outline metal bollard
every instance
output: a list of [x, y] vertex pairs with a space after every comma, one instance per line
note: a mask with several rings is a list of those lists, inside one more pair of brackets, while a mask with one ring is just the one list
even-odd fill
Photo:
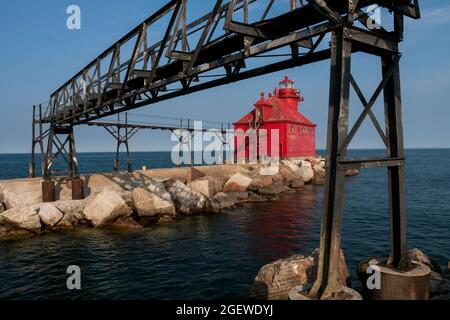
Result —
[[[387, 268], [384, 263], [375, 258], [368, 261], [361, 262], [358, 268], [358, 276], [364, 288], [363, 298], [370, 300], [428, 300], [430, 296], [430, 277], [431, 271], [429, 267], [421, 263], [415, 262], [411, 262], [411, 267], [405, 271], [395, 270], [391, 268]], [[369, 266], [375, 266], [379, 273], [380, 288], [367, 288], [367, 281], [370, 275], [367, 271]]]

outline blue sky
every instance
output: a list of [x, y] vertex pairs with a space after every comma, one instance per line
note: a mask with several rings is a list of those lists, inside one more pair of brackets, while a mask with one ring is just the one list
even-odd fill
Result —
[[[107, 47], [113, 43], [164, 4], [166, 0], [52, 0], [30, 1], [3, 1], [0, 5], [0, 71], [0, 153], [18, 153], [29, 152], [31, 135], [31, 105], [46, 101], [52, 92]], [[450, 148], [450, 110], [448, 106], [450, 97], [450, 2], [435, 0], [421, 0], [423, 19], [418, 21], [406, 20], [405, 42], [401, 46], [403, 57], [401, 63], [404, 112], [405, 145], [410, 148]], [[317, 138], [318, 148], [323, 148], [325, 144], [328, 96], [329, 61], [276, 73], [180, 98], [143, 108], [138, 113], [218, 121], [233, 121], [249, 111], [259, 96], [260, 91], [270, 91], [286, 73], [290, 76], [304, 95], [305, 101], [299, 109], [318, 125]], [[376, 59], [356, 54], [353, 63], [353, 72], [368, 99], [379, 80], [379, 65]], [[114, 149], [114, 141], [101, 129], [82, 127], [76, 129], [78, 151], [110, 151]], [[140, 133], [130, 144], [134, 151], [167, 150], [171, 146], [169, 134], [152, 131]], [[357, 148], [378, 148], [383, 146], [368, 119], [350, 147]], [[66, 27], [66, 8], [72, 4], [80, 5], [82, 12], [82, 29], [69, 31]], [[207, 0], [197, 1], [189, 14], [197, 16], [205, 11]], [[353, 121], [363, 108], [352, 92], [351, 108]], [[376, 103], [374, 111], [382, 123], [382, 104]]]

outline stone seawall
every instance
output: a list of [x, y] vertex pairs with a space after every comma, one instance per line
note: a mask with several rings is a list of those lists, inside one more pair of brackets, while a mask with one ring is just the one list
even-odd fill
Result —
[[284, 194], [295, 192], [302, 189], [305, 184], [323, 184], [325, 176], [325, 160], [321, 158], [309, 158], [300, 160], [283, 160], [277, 171], [270, 167], [261, 165], [222, 165], [182, 168], [160, 169], [114, 174], [95, 174], [83, 176], [86, 200], [71, 200], [71, 191], [70, 180], [55, 177], [57, 202], [51, 203], [42, 203], [41, 186], [42, 179], [27, 179], [0, 181], [0, 240], [23, 235], [37, 235], [45, 231], [54, 231], [71, 229], [81, 227], [93, 227], [98, 228], [107, 226], [130, 227], [140, 227], [147, 224], [168, 222], [179, 217], [205, 213], [218, 213], [233, 207], [242, 202], [270, 201]]

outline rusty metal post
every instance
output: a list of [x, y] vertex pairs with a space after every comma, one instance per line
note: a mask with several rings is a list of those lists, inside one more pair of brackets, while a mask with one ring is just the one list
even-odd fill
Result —
[[31, 149], [32, 147], [31, 154], [31, 159], [29, 165], [29, 178], [35, 178], [35, 146], [36, 142], [35, 131], [35, 123], [36, 111], [36, 107], [37, 106], [33, 105], [32, 118], [32, 144]]
[[[405, 166], [396, 166], [388, 167], [389, 202], [390, 210], [390, 234], [391, 252], [387, 264], [388, 266], [401, 269], [408, 264], [408, 256], [406, 226], [406, 211], [405, 186]], [[382, 57], [382, 70], [384, 75], [391, 68], [394, 63], [396, 64], [394, 71], [384, 90], [384, 97], [386, 122], [386, 126], [388, 145], [388, 157], [404, 158], [403, 128], [402, 123], [402, 111], [400, 77], [398, 58], [399, 52], [391, 54], [387, 54]]]
[[78, 170], [78, 162], [76, 152], [74, 132], [73, 127], [72, 127], [69, 134], [69, 152], [71, 172], [71, 178], [72, 200], [80, 200], [84, 199], [84, 185], [83, 180], [79, 177]]
[[80, 200], [84, 199], [84, 181], [80, 178], [82, 177], [73, 177], [75, 178], [71, 178], [72, 199], [73, 200]]
[[120, 146], [122, 142], [121, 139], [121, 128], [119, 124], [120, 124], [120, 114], [118, 114], [117, 119], [118, 126], [117, 127], [117, 134], [115, 135], [113, 135], [116, 140], [116, 153], [114, 163], [114, 172], [116, 172], [116, 174], [119, 170], [119, 158]]
[[132, 167], [132, 162], [129, 147], [129, 137], [130, 133], [128, 129], [128, 113], [125, 113], [125, 143], [127, 155], [127, 168], [129, 173], [131, 173], [133, 172]]
[[45, 168], [45, 153], [44, 142], [45, 136], [44, 138], [43, 123], [43, 119], [42, 106], [40, 103], [39, 108], [39, 137], [40, 135], [39, 143], [41, 154], [41, 160], [40, 158], [41, 166], [41, 176], [45, 175], [44, 174]]
[[348, 131], [349, 98], [350, 88], [350, 75], [352, 44], [344, 35], [346, 28], [333, 31], [331, 47], [332, 54], [331, 59], [330, 94], [327, 142], [327, 160], [326, 181], [324, 195], [322, 224], [320, 236], [320, 252], [317, 279], [310, 293], [312, 298], [331, 298], [340, 293], [343, 289], [338, 279], [341, 231], [341, 226], [344, 189], [345, 170], [338, 161], [345, 159], [345, 153], [339, 154], [339, 147], [347, 137]]
[[48, 178], [48, 179], [43, 180], [42, 185], [42, 202], [52, 202], [56, 201], [55, 194], [55, 183], [52, 179]]
[[129, 173], [131, 173], [133, 172], [132, 167], [132, 161], [129, 148], [128, 139], [127, 139], [125, 143], [126, 150], [127, 154], [127, 169]]
[[56, 200], [55, 187], [55, 182], [51, 178], [51, 172], [50, 172], [53, 160], [53, 151], [52, 153], [54, 134], [54, 126], [50, 125], [47, 143], [47, 151], [45, 155], [45, 161], [44, 159], [45, 165], [43, 174], [42, 191], [42, 202], [53, 202]]

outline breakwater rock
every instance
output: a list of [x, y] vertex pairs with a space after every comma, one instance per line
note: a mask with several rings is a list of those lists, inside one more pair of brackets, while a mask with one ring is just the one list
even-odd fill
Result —
[[[311, 253], [306, 255], [298, 254], [285, 259], [281, 259], [266, 265], [261, 268], [258, 273], [251, 289], [251, 297], [259, 300], [263, 299], [274, 300], [287, 300], [291, 289], [297, 286], [311, 286], [316, 279], [319, 254], [319, 250], [317, 249]], [[343, 251], [341, 250], [339, 265], [339, 279], [342, 285], [350, 288], [350, 278]]]
[[301, 190], [305, 184], [322, 184], [325, 173], [325, 159], [319, 158], [283, 160], [277, 168], [256, 164], [248, 165], [220, 165], [182, 168], [160, 169], [113, 174], [95, 174], [83, 176], [85, 200], [71, 200], [71, 187], [70, 180], [63, 178], [56, 178], [56, 203], [42, 203], [41, 179], [25, 179], [0, 181], [0, 238], [7, 238], [19, 235], [35, 235], [45, 231], [65, 230], [80, 227], [100, 227], [130, 224], [132, 226], [167, 222], [184, 215], [190, 215], [221, 212], [243, 202], [269, 201], [285, 194]]
[[[298, 254], [282, 259], [270, 263], [261, 267], [255, 278], [252, 286], [250, 292], [252, 298], [260, 300], [288, 300], [291, 289], [298, 287], [309, 288], [313, 285], [316, 279], [319, 254], [319, 249], [315, 249], [314, 251], [308, 254]], [[450, 261], [446, 269], [441, 267], [438, 263], [422, 251], [416, 248], [409, 251], [409, 259], [414, 262], [422, 263], [431, 269], [430, 282], [430, 300], [450, 300]], [[351, 284], [349, 272], [345, 259], [344, 253], [341, 249], [340, 253], [338, 274], [340, 283], [346, 287], [351, 288]], [[372, 257], [359, 263], [356, 270], [359, 278], [364, 284], [367, 280], [367, 275], [366, 271], [368, 263], [380, 263], [386, 259], [376, 257]]]

